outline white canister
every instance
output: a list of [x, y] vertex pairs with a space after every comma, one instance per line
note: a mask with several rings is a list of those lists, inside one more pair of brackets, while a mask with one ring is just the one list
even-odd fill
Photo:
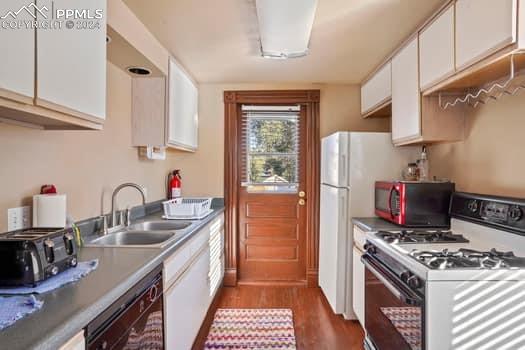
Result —
[[45, 194], [41, 195], [37, 195], [33, 196], [33, 227], [40, 228], [61, 228], [66, 226], [66, 219], [67, 215], [66, 204], [66, 195], [62, 194]]

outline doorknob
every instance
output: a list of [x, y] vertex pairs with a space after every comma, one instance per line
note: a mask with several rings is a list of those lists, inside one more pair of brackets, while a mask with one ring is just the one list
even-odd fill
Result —
[[298, 202], [298, 203], [300, 206], [304, 206], [306, 202], [304, 199], [300, 199]]
[[298, 194], [298, 195], [300, 198], [304, 198], [306, 195], [307, 194], [303, 191], [300, 191]]

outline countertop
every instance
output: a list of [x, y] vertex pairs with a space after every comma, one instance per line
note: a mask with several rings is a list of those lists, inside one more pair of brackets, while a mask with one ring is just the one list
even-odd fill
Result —
[[[44, 305], [42, 309], [20, 320], [10, 327], [0, 332], [0, 348], [13, 350], [42, 349], [57, 349], [82, 329], [92, 320], [167, 258], [172, 254], [205, 225], [224, 211], [223, 206], [214, 208], [213, 213], [201, 220], [194, 228], [176, 241], [161, 249], [151, 248], [113, 248], [85, 247], [79, 250], [79, 261], [83, 261], [98, 258], [100, 262], [98, 268], [80, 281], [70, 284], [48, 293], [36, 296], [44, 301]], [[161, 214], [156, 212], [140, 219], [144, 220], [159, 219]]]
[[[360, 228], [366, 232], [389, 231], [412, 230], [418, 230], [418, 228], [402, 226], [391, 223], [385, 220], [378, 217], [365, 217], [363, 218], [352, 218], [352, 223]], [[432, 228], [429, 227], [425, 228], [419, 228], [419, 230], [446, 230], [449, 228]]]
[[394, 224], [382, 219], [378, 217], [368, 217], [364, 218], [352, 218], [352, 222], [364, 231], [367, 232], [374, 232], [382, 230], [390, 231], [391, 230], [401, 230], [406, 228]]

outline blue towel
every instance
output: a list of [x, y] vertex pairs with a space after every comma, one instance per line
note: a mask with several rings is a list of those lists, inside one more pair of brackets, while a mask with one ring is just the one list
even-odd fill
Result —
[[93, 260], [79, 263], [76, 267], [66, 270], [55, 276], [48, 279], [34, 287], [22, 287], [4, 288], [0, 288], [0, 294], [7, 295], [34, 294], [32, 293], [41, 294], [51, 291], [69, 283], [79, 280], [87, 275], [98, 267], [98, 258]]
[[28, 296], [20, 296], [0, 297], [0, 330], [10, 326], [20, 319], [42, 308], [43, 302], [37, 299], [32, 295]]

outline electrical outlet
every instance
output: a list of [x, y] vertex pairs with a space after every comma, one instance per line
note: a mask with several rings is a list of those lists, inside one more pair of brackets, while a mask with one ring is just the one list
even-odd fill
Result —
[[8, 231], [12, 231], [17, 230], [28, 228], [31, 226], [31, 219], [30, 221], [31, 209], [29, 205], [24, 207], [12, 208], [8, 209]]

